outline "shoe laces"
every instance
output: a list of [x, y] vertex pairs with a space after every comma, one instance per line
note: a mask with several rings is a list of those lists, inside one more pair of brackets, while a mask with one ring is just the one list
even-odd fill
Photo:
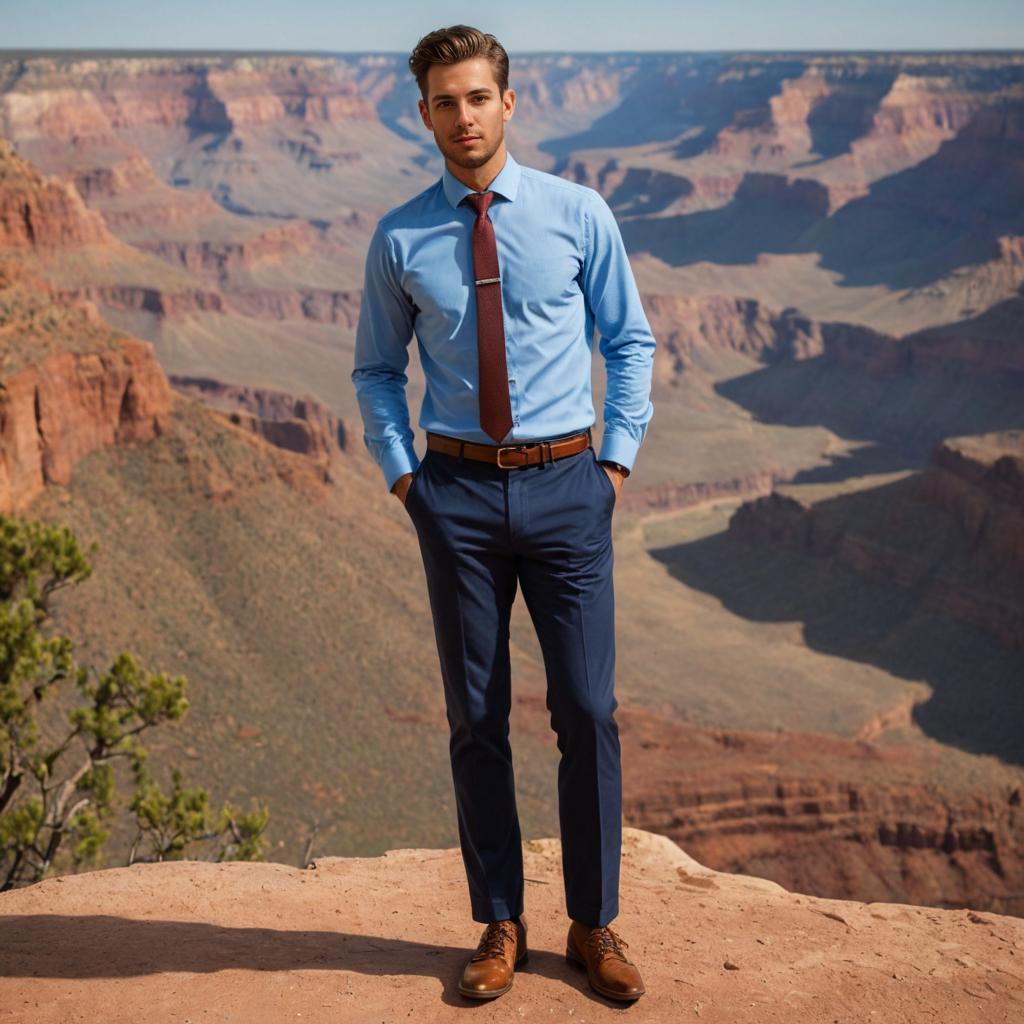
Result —
[[480, 942], [478, 949], [472, 958], [473, 962], [493, 957], [505, 958], [506, 953], [506, 940], [515, 942], [517, 938], [515, 923], [510, 920], [489, 923]]
[[624, 940], [609, 926], [591, 929], [586, 942], [592, 946], [600, 959], [607, 955], [613, 955], [628, 963], [629, 962], [623, 950], [629, 944]]

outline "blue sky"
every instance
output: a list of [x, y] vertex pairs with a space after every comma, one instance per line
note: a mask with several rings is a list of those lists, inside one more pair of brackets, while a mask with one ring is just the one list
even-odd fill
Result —
[[408, 52], [420, 36], [438, 27], [463, 22], [495, 34], [510, 51], [885, 49], [1024, 49], [1024, 3], [1020, 0], [862, 0], [840, 3], [827, 0], [778, 0], [764, 3], [751, 0], [510, 0], [498, 5], [400, 0], [354, 3], [339, 0], [179, 0], [173, 3], [156, 0], [0, 0], [0, 48], [252, 49]]

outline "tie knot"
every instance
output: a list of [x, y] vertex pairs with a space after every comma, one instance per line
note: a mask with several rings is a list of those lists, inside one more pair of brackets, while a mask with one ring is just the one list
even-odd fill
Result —
[[477, 217], [481, 218], [485, 216], [493, 199], [494, 195], [493, 191], [486, 191], [481, 193], [470, 193], [465, 197], [467, 202], [476, 210]]

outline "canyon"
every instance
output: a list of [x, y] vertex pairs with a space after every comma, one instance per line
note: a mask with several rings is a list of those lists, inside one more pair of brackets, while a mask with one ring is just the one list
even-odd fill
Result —
[[[652, 396], [656, 420], [615, 512], [626, 823], [667, 836], [703, 863], [828, 898], [885, 900], [1020, 915], [1024, 612], [1024, 345], [1024, 56], [1013, 54], [524, 55], [514, 68], [520, 107], [508, 130], [518, 160], [598, 189], [616, 212], [658, 345]], [[274, 856], [296, 858], [311, 827], [330, 854], [366, 856], [392, 848], [451, 845], [455, 834], [432, 631], [414, 532], [365, 451], [349, 374], [366, 244], [379, 216], [437, 179], [441, 163], [415, 115], [416, 87], [397, 56], [0, 54], [0, 509], [65, 522], [100, 543], [95, 580], [65, 600], [59, 623], [97, 663], [129, 644], [155, 665], [188, 674], [196, 693], [188, 728], [156, 741], [155, 758], [221, 780], [221, 799], [272, 795]], [[526, 834], [554, 835], [556, 754], [544, 711], [545, 672], [525, 608], [517, 602], [512, 625], [517, 775]], [[407, 390], [413, 421], [425, 384], [413, 344]], [[594, 359], [594, 409], [601, 409], [606, 383]]]

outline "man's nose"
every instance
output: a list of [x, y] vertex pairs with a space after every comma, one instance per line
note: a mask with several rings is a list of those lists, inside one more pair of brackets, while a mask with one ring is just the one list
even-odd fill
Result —
[[460, 127], [464, 126], [468, 126], [473, 123], [472, 108], [467, 104], [460, 104], [458, 112], [458, 124]]

